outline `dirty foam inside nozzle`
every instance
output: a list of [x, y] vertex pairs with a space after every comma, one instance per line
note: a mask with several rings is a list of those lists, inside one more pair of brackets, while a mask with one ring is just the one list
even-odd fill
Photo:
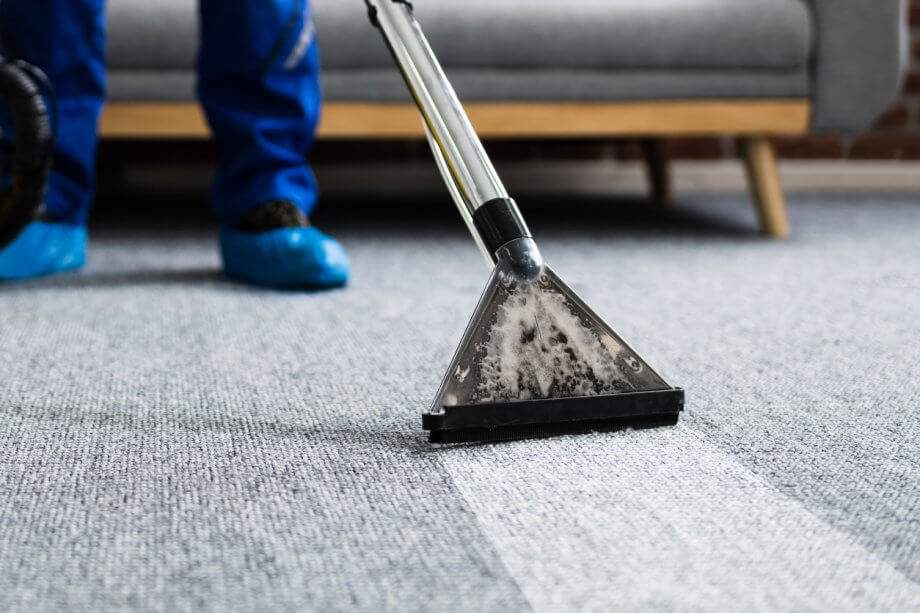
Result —
[[596, 395], [631, 391], [635, 389], [601, 338], [582, 318], [563, 294], [538, 281], [518, 284], [510, 289], [505, 300], [499, 307], [486, 339], [478, 348], [480, 379], [472, 399], [480, 403]]

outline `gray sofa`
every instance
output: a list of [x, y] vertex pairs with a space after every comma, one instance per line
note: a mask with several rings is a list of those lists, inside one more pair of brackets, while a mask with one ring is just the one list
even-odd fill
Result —
[[[905, 64], [906, 34], [903, 0], [582, 0], [573, 3], [554, 0], [415, 0], [415, 10], [462, 99], [486, 103], [613, 104], [673, 101], [700, 102], [802, 101], [802, 125], [757, 117], [750, 109], [751, 130], [745, 130], [744, 108], [723, 128], [711, 115], [693, 115], [706, 106], [686, 106], [685, 128], [670, 119], [659, 131], [654, 120], [634, 131], [653, 138], [683, 133], [727, 132], [753, 138], [781, 132], [857, 131], [869, 125], [896, 96]], [[181, 102], [194, 100], [194, 62], [197, 38], [195, 0], [109, 0], [109, 91], [111, 101]], [[379, 35], [370, 28], [361, 0], [312, 0], [322, 56], [324, 93], [329, 102], [407, 103], [407, 92]], [[750, 148], [742, 145], [767, 233], [783, 235], [784, 213], [769, 185], [777, 180], [771, 150], [759, 140]], [[619, 123], [606, 128], [598, 118], [597, 134], [616, 133]], [[785, 107], [776, 106], [772, 113], [781, 115]]]

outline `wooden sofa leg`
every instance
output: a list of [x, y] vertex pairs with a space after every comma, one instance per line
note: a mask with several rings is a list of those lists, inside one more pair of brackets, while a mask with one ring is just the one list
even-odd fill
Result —
[[784, 238], [789, 236], [790, 230], [785, 200], [775, 154], [772, 144], [765, 136], [741, 137], [738, 142], [740, 151], [747, 173], [749, 185], [759, 216], [762, 231], [765, 235], [775, 238]]
[[659, 204], [667, 204], [671, 202], [673, 195], [666, 144], [663, 139], [648, 138], [642, 140], [642, 148], [651, 195], [654, 201]]

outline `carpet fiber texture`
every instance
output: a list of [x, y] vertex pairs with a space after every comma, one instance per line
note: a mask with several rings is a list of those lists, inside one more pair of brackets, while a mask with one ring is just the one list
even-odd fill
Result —
[[589, 206], [567, 209], [565, 224], [537, 214], [531, 224], [556, 271], [673, 384], [687, 389], [687, 408], [677, 427], [445, 449], [429, 448], [419, 424], [488, 275], [460, 221], [452, 218], [402, 226], [340, 220], [327, 228], [349, 247], [356, 271], [348, 289], [315, 294], [256, 290], [221, 278], [213, 228], [175, 232], [157, 227], [96, 228], [86, 271], [0, 289], [0, 610], [539, 610], [918, 610], [920, 599], [920, 205], [908, 198], [812, 197], [791, 202], [794, 239], [780, 243], [757, 238], [749, 203], [742, 198], [713, 198], [679, 204], [674, 213], [633, 215]]

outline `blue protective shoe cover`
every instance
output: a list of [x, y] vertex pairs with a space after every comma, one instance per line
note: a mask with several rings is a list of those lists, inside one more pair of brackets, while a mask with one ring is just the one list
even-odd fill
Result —
[[85, 262], [88, 238], [85, 226], [61, 223], [41, 222], [32, 222], [8, 245], [0, 251], [0, 280], [19, 280], [32, 278], [82, 267]]
[[295, 227], [278, 229], [259, 233], [245, 232], [223, 227], [220, 233], [220, 245], [225, 271], [229, 276], [249, 283], [276, 288], [324, 288], [341, 286], [347, 283], [350, 269], [349, 258], [343, 246], [337, 241], [312, 227]]

